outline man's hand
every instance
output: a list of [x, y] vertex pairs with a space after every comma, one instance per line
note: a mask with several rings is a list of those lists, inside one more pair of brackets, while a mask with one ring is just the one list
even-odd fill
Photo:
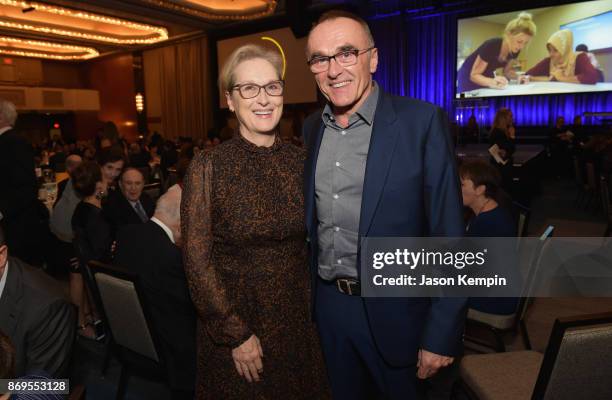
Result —
[[234, 361], [236, 369], [240, 376], [243, 376], [248, 382], [259, 381], [259, 374], [263, 372], [263, 365], [262, 361], [263, 353], [259, 339], [255, 335], [251, 335], [249, 339], [248, 339], [238, 347], [232, 350], [232, 357]]
[[453, 357], [444, 356], [432, 353], [424, 349], [420, 349], [418, 353], [417, 374], [418, 379], [426, 379], [436, 374], [439, 369], [446, 366], [450, 365], [454, 361]]

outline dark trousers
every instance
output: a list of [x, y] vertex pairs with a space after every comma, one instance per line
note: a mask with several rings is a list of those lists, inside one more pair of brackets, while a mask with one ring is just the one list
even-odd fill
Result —
[[316, 294], [316, 319], [334, 400], [355, 400], [394, 399], [409, 400], [416, 399], [415, 388], [416, 367], [394, 368], [387, 365], [378, 352], [370, 330], [365, 308], [361, 297], [341, 294], [334, 285], [318, 279]]

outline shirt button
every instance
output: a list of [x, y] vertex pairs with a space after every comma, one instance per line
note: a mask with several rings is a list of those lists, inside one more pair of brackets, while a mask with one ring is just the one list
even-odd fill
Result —
[[335, 165], [338, 167], [341, 165], [340, 162], [335, 162]]
[[346, 131], [342, 130], [344, 131], [341, 131], [342, 136], [343, 135], [346, 135]]
[[334, 231], [338, 232], [340, 229], [340, 228], [336, 226], [335, 228], [334, 226]]
[[334, 194], [333, 197], [334, 199], [338, 199], [339, 197], [339, 195], [338, 194]]

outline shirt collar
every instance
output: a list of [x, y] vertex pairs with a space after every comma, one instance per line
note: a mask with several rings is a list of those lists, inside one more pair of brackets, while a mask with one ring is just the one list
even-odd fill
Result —
[[6, 283], [8, 272], [9, 266], [9, 262], [7, 258], [6, 266], [5, 264], [3, 276], [0, 279], [0, 298], [1, 300], [2, 296]]
[[[372, 79], [372, 89], [370, 93], [364, 102], [360, 107], [355, 113], [356, 115], [370, 125], [372, 125], [377, 105], [378, 99], [379, 89], [377, 83]], [[322, 114], [322, 118], [325, 124], [330, 121], [336, 121], [331, 107], [329, 101], [325, 106]], [[349, 118], [353, 118], [352, 114]]]
[[175, 244], [174, 236], [172, 232], [163, 222], [158, 219], [154, 217], [152, 217], [151, 216], [150, 221], [152, 221], [162, 228], [168, 236], [172, 243]]
[[12, 129], [12, 126], [4, 126], [6, 127], [0, 128], [0, 135], [4, 134], [6, 132]]

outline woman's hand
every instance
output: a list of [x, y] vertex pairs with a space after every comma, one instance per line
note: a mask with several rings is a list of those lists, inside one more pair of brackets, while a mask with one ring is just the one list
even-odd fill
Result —
[[246, 341], [236, 348], [232, 349], [232, 357], [234, 361], [236, 369], [240, 376], [244, 377], [248, 382], [259, 381], [259, 374], [263, 372], [263, 365], [262, 361], [263, 353], [259, 339], [255, 335], [251, 335]]
[[489, 87], [491, 88], [498, 89], [502, 89], [506, 87], [508, 83], [508, 80], [503, 76], [494, 76], [496, 77], [490, 79]]

